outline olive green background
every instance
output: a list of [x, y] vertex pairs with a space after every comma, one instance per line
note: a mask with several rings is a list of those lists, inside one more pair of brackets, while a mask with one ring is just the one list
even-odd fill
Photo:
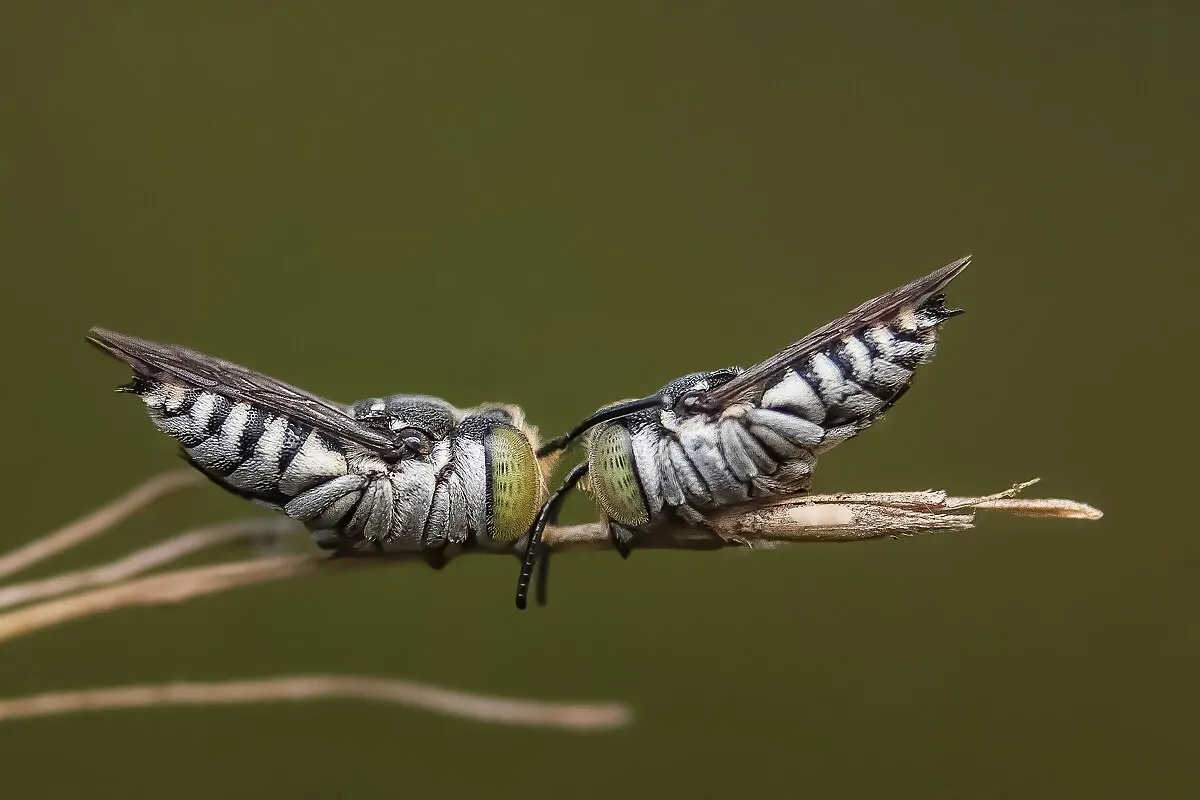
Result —
[[[1198, 551], [1187, 489], [1193, 483], [1198, 99], [1197, 11], [1132, 3], [525, 3], [0, 3], [0, 256], [4, 293], [4, 550], [74, 518], [148, 476], [181, 463], [131, 399], [111, 393], [129, 374], [82, 341], [93, 323], [218, 354], [340, 400], [400, 391], [519, 402], [548, 436], [609, 401], [646, 393], [685, 371], [754, 362], [863, 300], [970, 252], [976, 260], [949, 293], [967, 313], [947, 324], [939, 357], [883, 424], [822, 458], [816, 489], [988, 492], [1040, 475], [1032, 496], [1075, 497], [1107, 511], [1100, 523], [981, 516], [977, 531], [939, 537], [803, 546], [767, 553], [591, 555], [559, 559], [549, 608], [514, 611], [515, 559], [465, 559], [440, 574], [414, 564], [265, 585], [170, 607], [121, 611], [14, 639], [0, 651], [0, 696], [115, 684], [327, 671], [401, 677], [505, 695], [631, 702], [637, 721], [627, 730], [589, 736], [488, 726], [397, 708], [345, 702], [104, 713], [0, 724], [0, 792], [6, 797], [984, 797], [1195, 797], [1200, 790], [1196, 759]], [[110, 558], [190, 525], [261, 512], [208, 486], [175, 497], [33, 575]], [[568, 518], [589, 519], [586, 501], [574, 500]]]

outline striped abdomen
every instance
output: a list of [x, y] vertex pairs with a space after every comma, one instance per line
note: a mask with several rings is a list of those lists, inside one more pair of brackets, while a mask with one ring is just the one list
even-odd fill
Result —
[[542, 485], [532, 446], [522, 431], [487, 414], [465, 418], [452, 436], [432, 441], [427, 456], [388, 463], [350, 443], [340, 443], [308, 425], [245, 402], [234, 401], [213, 392], [137, 377], [128, 388], [142, 398], [156, 427], [180, 442], [190, 463], [227, 490], [304, 522], [319, 545], [333, 547], [344, 541], [417, 542], [429, 546], [463, 542], [473, 535], [479, 544], [504, 546], [526, 532], [540, 506]]
[[[816, 352], [800, 357], [764, 391], [757, 403], [736, 405], [716, 415], [678, 416], [673, 409], [638, 414], [596, 427], [589, 441], [591, 484], [596, 501], [609, 518], [631, 528], [643, 527], [666, 509], [689, 507], [700, 511], [737, 504], [752, 499], [806, 491], [819, 454], [850, 438], [878, 419], [907, 390], [917, 367], [935, 357], [939, 324], [956, 312], [946, 310], [937, 297], [919, 309], [905, 309], [889, 322], [864, 328]], [[706, 373], [695, 382], [711, 380], [719, 373]], [[724, 372], [723, 381], [739, 371]], [[680, 393], [692, 387], [679, 385]]]
[[919, 309], [903, 309], [892, 321], [862, 329], [819, 351], [797, 359], [783, 375], [763, 393], [759, 407], [791, 414], [831, 432], [850, 426], [855, 433], [870, 425], [906, 391], [918, 366], [931, 360], [935, 356], [939, 325], [957, 312], [945, 309], [938, 297]]
[[155, 426], [180, 442], [189, 461], [221, 486], [238, 495], [283, 510], [294, 499], [315, 487], [347, 476], [348, 466], [345, 454], [338, 445], [311, 427], [282, 415], [272, 414], [247, 402], [235, 402], [222, 395], [181, 385], [137, 378], [131, 388], [144, 402]]

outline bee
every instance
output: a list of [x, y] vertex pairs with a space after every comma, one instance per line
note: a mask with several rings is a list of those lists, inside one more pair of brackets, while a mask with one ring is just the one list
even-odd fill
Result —
[[585, 478], [618, 552], [625, 558], [638, 535], [662, 523], [682, 523], [710, 530], [719, 546], [732, 542], [709, 521], [708, 512], [753, 501], [765, 501], [808, 491], [818, 455], [862, 432], [880, 418], [909, 388], [917, 368], [935, 358], [941, 324], [962, 311], [945, 307], [943, 289], [971, 263], [969, 255], [861, 305], [749, 369], [733, 367], [684, 375], [651, 395], [602, 407], [566, 434], [548, 442], [538, 450], [539, 459], [558, 453], [583, 437], [588, 458], [573, 469], [542, 508], [529, 537], [517, 591], [517, 608], [524, 608], [535, 563], [543, 561], [538, 602], [543, 602], [549, 554], [540, 546], [542, 529], [555, 520], [565, 495]]
[[419, 549], [435, 568], [443, 565], [448, 544], [502, 550], [527, 533], [545, 496], [545, 480], [535, 454], [537, 430], [526, 426], [521, 408], [496, 402], [462, 410], [437, 397], [407, 393], [367, 399], [343, 406], [242, 366], [175, 345], [157, 343], [94, 327], [87, 341], [133, 368], [133, 381], [117, 389], [140, 397], [156, 427], [179, 442], [184, 459], [221, 488], [304, 523], [318, 547], [345, 553], [371, 549]]

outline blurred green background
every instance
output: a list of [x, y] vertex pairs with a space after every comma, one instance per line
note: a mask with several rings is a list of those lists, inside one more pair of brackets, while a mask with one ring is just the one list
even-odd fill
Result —
[[[1125, 3], [963, 4], [654, 2], [560, 3], [2, 3], [0, 17], [0, 260], [4, 273], [5, 550], [72, 519], [146, 477], [182, 463], [133, 401], [110, 392], [129, 373], [83, 344], [90, 324], [206, 350], [343, 401], [402, 390], [439, 394], [459, 404], [515, 400], [551, 436], [604, 402], [645, 393], [686, 371], [754, 362], [860, 302], [969, 252], [976, 262], [949, 294], [968, 313], [947, 325], [939, 358], [885, 422], [822, 459], [816, 489], [988, 492], [1040, 475], [1032, 496], [1072, 497], [1106, 510], [1097, 524], [981, 515], [977, 531], [941, 537], [803, 546], [767, 553], [591, 555], [558, 560], [551, 606], [520, 614], [512, 606], [516, 561], [468, 558], [439, 574], [416, 565], [282, 582], [161, 608], [122, 611], [14, 639], [0, 652], [0, 697], [113, 684], [335, 671], [411, 678], [497, 694], [631, 702], [636, 725], [614, 733], [579, 735], [485, 726], [398, 708], [346, 703], [115, 712], [0, 725], [0, 792], [9, 797], [663, 797], [1196, 797], [1197, 527], [1182, 499], [1195, 475], [1193, 393], [1199, 56], [1195, 7]], [[260, 511], [207, 486], [172, 498], [103, 539], [32, 571], [37, 576], [111, 557], [188, 526]], [[590, 519], [586, 502], [574, 500], [569, 520]]]

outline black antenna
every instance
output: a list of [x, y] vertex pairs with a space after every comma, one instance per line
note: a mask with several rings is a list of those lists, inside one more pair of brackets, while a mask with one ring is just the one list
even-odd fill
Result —
[[[559, 512], [567, 494], [587, 472], [589, 466], [587, 462], [582, 462], [574, 467], [565, 478], [559, 489], [555, 491], [539, 511], [538, 515], [529, 533], [529, 541], [519, 578], [516, 595], [516, 605], [518, 609], [525, 610], [533, 572], [542, 549], [542, 535], [546, 526], [557, 520]], [[539, 600], [544, 601], [546, 589], [539, 583]]]
[[648, 397], [623, 402], [598, 410], [576, 426], [568, 433], [555, 438], [547, 442], [538, 449], [536, 457], [541, 458], [565, 448], [573, 441], [591, 428], [601, 423], [622, 417], [650, 408], [658, 407], [661, 402], [661, 396], [656, 394]]

